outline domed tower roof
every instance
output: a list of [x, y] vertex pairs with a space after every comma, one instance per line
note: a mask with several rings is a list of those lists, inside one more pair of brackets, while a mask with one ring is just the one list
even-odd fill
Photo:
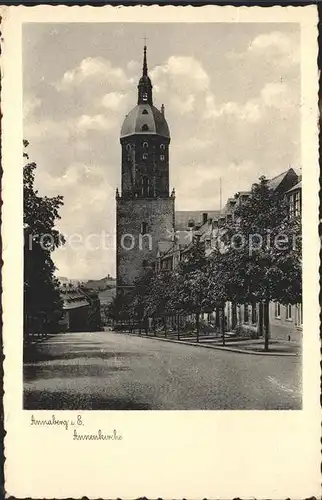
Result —
[[153, 104], [152, 91], [152, 84], [148, 74], [146, 51], [146, 46], [144, 46], [143, 68], [142, 75], [139, 81], [138, 88], [138, 103], [126, 116], [121, 129], [121, 138], [135, 134], [156, 134], [170, 139], [170, 134], [168, 125], [164, 115], [164, 108], [163, 104], [160, 112]]
[[139, 104], [133, 108], [126, 117], [123, 123], [121, 131], [121, 137], [123, 137], [135, 134], [157, 134], [169, 138], [170, 136], [169, 128], [164, 116], [156, 107], [152, 105]]

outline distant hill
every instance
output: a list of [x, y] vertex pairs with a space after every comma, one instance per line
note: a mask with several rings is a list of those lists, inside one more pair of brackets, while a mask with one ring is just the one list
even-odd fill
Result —
[[96, 280], [89, 280], [85, 282], [86, 286], [93, 289], [97, 291], [104, 291], [108, 289], [114, 289], [116, 286], [116, 279], [110, 276], [109, 276]]
[[108, 276], [98, 280], [89, 280], [85, 282], [85, 286], [92, 289], [97, 291], [98, 293], [101, 304], [107, 305], [111, 303], [116, 294], [116, 279], [110, 276]]

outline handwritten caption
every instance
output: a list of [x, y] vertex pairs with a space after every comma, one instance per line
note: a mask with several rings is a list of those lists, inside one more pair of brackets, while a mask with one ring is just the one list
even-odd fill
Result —
[[99, 429], [93, 433], [86, 432], [84, 428], [85, 424], [82, 415], [77, 415], [75, 419], [62, 419], [53, 414], [50, 418], [44, 419], [36, 418], [33, 414], [31, 417], [30, 425], [37, 427], [47, 427], [49, 428], [58, 427], [68, 432], [72, 436], [73, 440], [94, 441], [119, 441], [123, 439], [123, 436], [114, 429], [113, 431], [108, 433]]

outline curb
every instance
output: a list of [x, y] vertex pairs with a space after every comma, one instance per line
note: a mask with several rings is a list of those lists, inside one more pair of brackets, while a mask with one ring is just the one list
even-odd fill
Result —
[[209, 349], [219, 350], [245, 354], [252, 355], [276, 356], [293, 357], [299, 357], [302, 353], [294, 353], [282, 352], [278, 353], [261, 351], [247, 350], [238, 349], [224, 346], [216, 346], [208, 345], [200, 343], [196, 343], [184, 341], [173, 339], [162, 338], [155, 336], [149, 336], [136, 334], [132, 334], [126, 333], [126, 335], [135, 336], [140, 338], [144, 338], [163, 341], [171, 343], [176, 343], [178, 344], [204, 348]]

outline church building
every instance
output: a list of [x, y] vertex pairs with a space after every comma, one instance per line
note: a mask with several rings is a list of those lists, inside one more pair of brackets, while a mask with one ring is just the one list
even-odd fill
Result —
[[146, 269], [154, 265], [159, 243], [164, 240], [169, 241], [173, 238], [175, 219], [175, 201], [174, 190], [170, 196], [169, 189], [169, 155], [170, 135], [163, 104], [160, 111], [153, 104], [152, 84], [148, 75], [147, 58], [147, 50], [145, 45], [144, 50], [142, 75], [138, 84], [138, 95], [137, 104], [126, 116], [122, 126], [120, 139], [121, 147], [121, 193], [117, 189], [116, 196], [117, 267], [117, 294], [124, 292], [134, 286], [136, 280], [144, 273]]

